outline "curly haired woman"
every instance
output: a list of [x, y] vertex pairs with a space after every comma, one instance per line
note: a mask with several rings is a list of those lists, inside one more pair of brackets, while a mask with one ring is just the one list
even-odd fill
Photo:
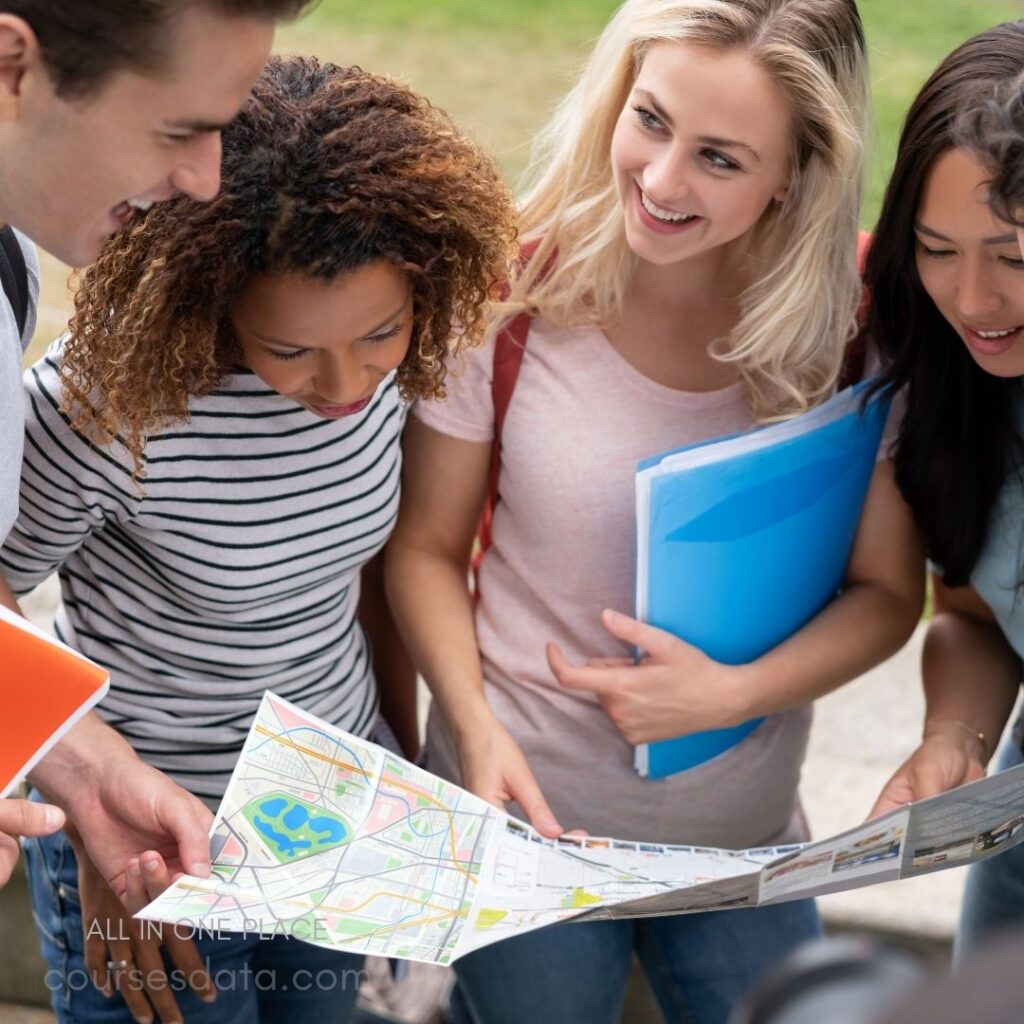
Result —
[[[413, 695], [398, 644], [371, 635], [386, 618], [371, 613], [382, 591], [373, 565], [397, 517], [402, 424], [411, 398], [443, 395], [445, 358], [482, 335], [489, 288], [504, 276], [515, 239], [513, 207], [493, 163], [423, 99], [387, 79], [297, 58], [271, 61], [239, 118], [224, 134], [223, 189], [205, 206], [183, 197], [139, 214], [83, 277], [70, 332], [26, 375], [28, 419], [20, 517], [0, 557], [13, 586], [22, 593], [59, 568], [63, 600], [56, 623], [62, 638], [111, 670], [111, 692], [100, 710], [144, 758], [209, 805], [219, 801], [263, 691], [268, 686], [336, 725], [366, 737], [379, 730], [377, 676], [384, 713], [408, 752], [416, 745]], [[188, 984], [176, 986], [180, 1010], [164, 984], [158, 940], [89, 926], [117, 909], [85, 862], [80, 873], [69, 839], [60, 833], [30, 850], [33, 896], [43, 949], [57, 979], [53, 1004], [61, 1021], [180, 1019], [226, 1022], [347, 1021], [354, 1003], [361, 959], [315, 948], [286, 937], [200, 936], [195, 943], [165, 934], [165, 950]], [[118, 986], [127, 1002], [116, 1008], [87, 983], [87, 967], [106, 997]]]

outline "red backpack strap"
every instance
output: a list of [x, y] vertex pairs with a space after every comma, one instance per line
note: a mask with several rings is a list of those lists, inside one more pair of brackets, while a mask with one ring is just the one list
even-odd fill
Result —
[[499, 500], [498, 484], [500, 471], [502, 431], [521, 367], [532, 319], [525, 311], [512, 318], [498, 332], [495, 338], [494, 359], [491, 390], [494, 410], [494, 429], [489, 476], [488, 493], [478, 526], [472, 561], [474, 580], [477, 591], [479, 569], [484, 555], [491, 545], [493, 513]]
[[[861, 381], [865, 373], [868, 351], [868, 337], [866, 327], [870, 306], [870, 294], [864, 286], [856, 317], [859, 329], [856, 335], [848, 344], [838, 382], [838, 390], [842, 390]], [[857, 251], [857, 265], [859, 273], [863, 277], [867, 256], [872, 240], [872, 234], [862, 231], [858, 234]]]

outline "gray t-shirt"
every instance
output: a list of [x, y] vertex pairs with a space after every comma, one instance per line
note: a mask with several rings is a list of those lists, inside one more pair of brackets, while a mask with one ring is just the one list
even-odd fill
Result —
[[16, 233], [25, 258], [28, 275], [29, 301], [24, 333], [19, 337], [15, 315], [6, 296], [0, 293], [0, 543], [7, 536], [17, 516], [19, 487], [24, 437], [25, 403], [21, 366], [22, 354], [34, 334], [39, 291], [39, 266], [34, 246], [24, 235]]

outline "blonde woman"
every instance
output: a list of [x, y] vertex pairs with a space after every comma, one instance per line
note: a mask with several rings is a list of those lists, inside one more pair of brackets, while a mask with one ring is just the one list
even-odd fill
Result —
[[[494, 435], [493, 344], [472, 355], [445, 402], [420, 402], [407, 429], [402, 507], [390, 554], [389, 588], [405, 637], [436, 699], [427, 738], [431, 767], [497, 804], [509, 803], [549, 837], [567, 828], [661, 842], [743, 847], [808, 838], [796, 794], [813, 699], [871, 667], [904, 644], [920, 614], [923, 572], [911, 522], [884, 459], [875, 473], [842, 594], [801, 632], [753, 664], [729, 668], [632, 617], [634, 555], [633, 482], [636, 463], [654, 452], [795, 414], [825, 399], [836, 387], [860, 292], [855, 259], [866, 91], [863, 31], [852, 0], [628, 0], [608, 25], [579, 81], [541, 136], [523, 209], [523, 239], [532, 255], [511, 293], [506, 315], [527, 311], [533, 318], [501, 439], [498, 507], [475, 606], [466, 585], [466, 567], [485, 494]], [[793, 903], [769, 908], [548, 929], [491, 947], [459, 962], [460, 987], [475, 1019], [490, 1024], [539, 1020], [593, 1024], [618, 1020], [632, 953], [638, 953], [666, 1016], [673, 1020], [719, 1022], [760, 972], [820, 927], [813, 904]], [[664, 782], [650, 783], [634, 773], [632, 745], [764, 716], [767, 721], [728, 753]], [[638, 666], [629, 658], [634, 644], [647, 654]]]

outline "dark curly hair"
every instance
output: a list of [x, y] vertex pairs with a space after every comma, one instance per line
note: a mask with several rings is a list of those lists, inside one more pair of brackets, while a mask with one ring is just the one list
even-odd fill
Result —
[[224, 132], [223, 188], [210, 204], [181, 196], [141, 214], [108, 242], [96, 263], [82, 274], [62, 362], [65, 402], [77, 429], [104, 444], [116, 436], [134, 457], [138, 473], [146, 436], [167, 422], [188, 417], [189, 398], [212, 391], [240, 356], [228, 315], [252, 276], [292, 272], [327, 281], [383, 259], [401, 268], [409, 276], [414, 299], [413, 338], [396, 378], [404, 398], [444, 396], [445, 358], [463, 345], [478, 342], [485, 330], [489, 296], [505, 282], [516, 239], [514, 204], [492, 159], [456, 129], [446, 114], [396, 82], [363, 71], [297, 57], [271, 59], [241, 113]]
[[990, 201], [995, 215], [1020, 227], [1024, 222], [1024, 82], [1021, 75], [1008, 82], [980, 83], [963, 107], [957, 127], [957, 142], [972, 150], [993, 173], [989, 188]]

